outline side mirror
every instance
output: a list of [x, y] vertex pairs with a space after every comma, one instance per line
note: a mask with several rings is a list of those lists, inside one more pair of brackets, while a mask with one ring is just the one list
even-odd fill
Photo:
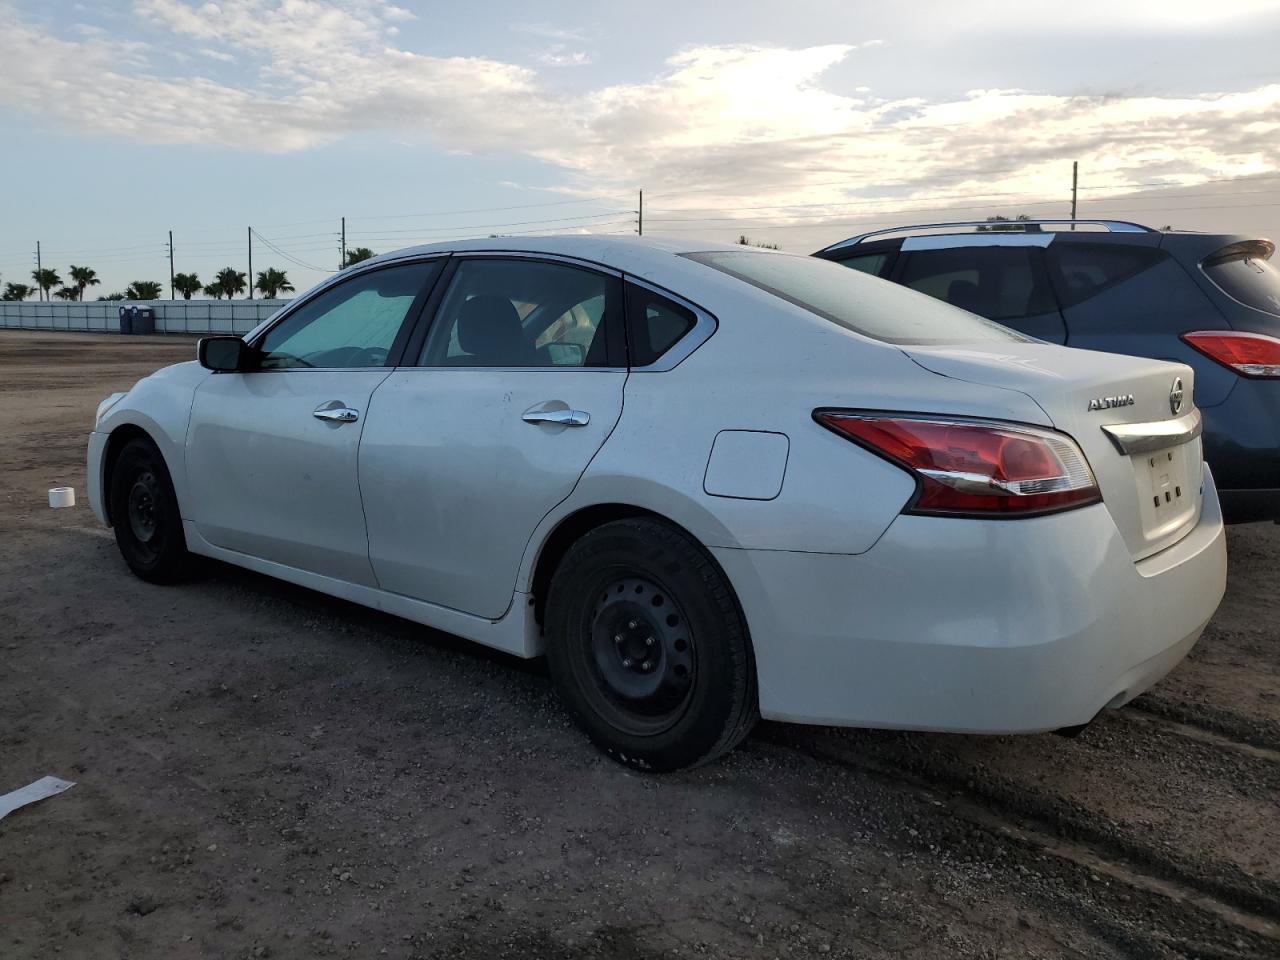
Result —
[[199, 363], [207, 369], [217, 372], [235, 372], [248, 369], [249, 347], [239, 336], [213, 336], [199, 339], [197, 353]]

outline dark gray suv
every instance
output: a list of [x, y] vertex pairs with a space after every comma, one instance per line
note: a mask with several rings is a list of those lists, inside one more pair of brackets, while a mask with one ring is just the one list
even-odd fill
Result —
[[1280, 271], [1271, 260], [1276, 246], [1270, 241], [1243, 236], [1159, 231], [1122, 221], [1033, 220], [934, 224], [878, 231], [842, 241], [813, 254], [921, 291], [1037, 338], [1074, 347], [1184, 362], [1196, 369], [1195, 401], [1204, 415], [1204, 453], [1214, 473], [1226, 519], [1234, 522], [1267, 519], [1280, 521]]

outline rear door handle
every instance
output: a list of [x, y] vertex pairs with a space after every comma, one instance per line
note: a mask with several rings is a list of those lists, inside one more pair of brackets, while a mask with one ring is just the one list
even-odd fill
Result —
[[525, 412], [521, 417], [525, 422], [534, 424], [545, 423], [551, 423], [576, 427], [589, 425], [590, 415], [587, 411], [561, 408], [562, 409], [540, 410], [535, 408]]
[[313, 417], [327, 422], [340, 423], [356, 422], [359, 418], [359, 411], [345, 406], [339, 401], [331, 401], [317, 407], [313, 412]]

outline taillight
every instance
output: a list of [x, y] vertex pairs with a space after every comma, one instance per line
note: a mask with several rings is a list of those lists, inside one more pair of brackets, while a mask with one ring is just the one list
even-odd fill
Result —
[[1006, 517], [1042, 514], [1095, 503], [1102, 498], [1082, 450], [1066, 435], [1033, 427], [978, 420], [819, 409], [814, 414], [815, 420], [911, 472], [918, 479], [919, 491], [905, 513]]
[[1244, 377], [1255, 378], [1280, 378], [1280, 339], [1261, 334], [1232, 331], [1198, 331], [1181, 334], [1181, 339], [1196, 350]]

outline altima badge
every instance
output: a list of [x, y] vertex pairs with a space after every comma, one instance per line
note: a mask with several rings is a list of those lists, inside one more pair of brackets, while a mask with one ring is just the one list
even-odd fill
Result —
[[1088, 402], [1088, 411], [1094, 411], [1126, 406], [1134, 405], [1136, 401], [1133, 394], [1115, 396], [1094, 398]]
[[1177, 377], [1173, 382], [1169, 397], [1171, 411], [1175, 416], [1179, 413], [1182, 407], [1184, 394], [1183, 382], [1181, 378]]

